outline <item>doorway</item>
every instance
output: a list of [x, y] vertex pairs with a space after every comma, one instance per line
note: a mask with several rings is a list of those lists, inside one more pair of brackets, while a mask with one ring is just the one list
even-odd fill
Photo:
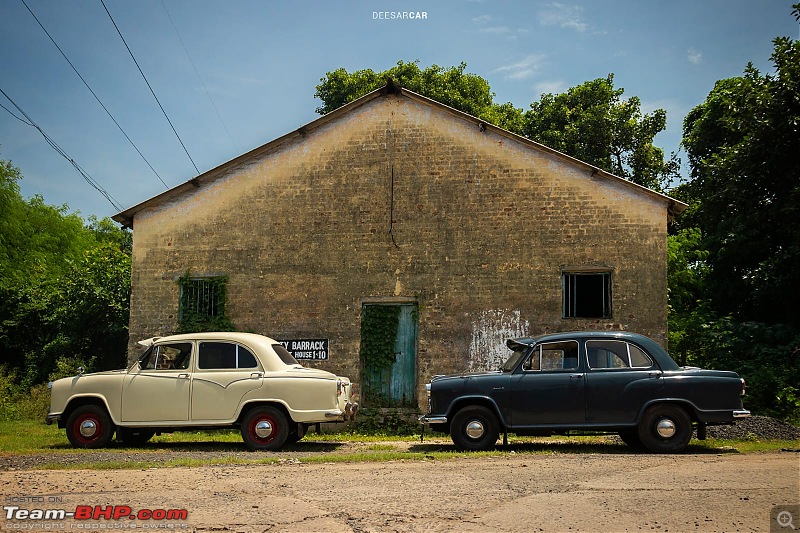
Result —
[[389, 303], [373, 304], [362, 305], [361, 340], [360, 358], [361, 362], [363, 390], [363, 401], [366, 407], [417, 407], [416, 386], [416, 356], [418, 321], [417, 305], [407, 303], [393, 304]]

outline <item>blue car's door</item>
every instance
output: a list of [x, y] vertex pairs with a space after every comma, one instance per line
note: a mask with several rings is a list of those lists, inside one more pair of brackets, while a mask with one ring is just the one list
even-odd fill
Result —
[[585, 373], [579, 369], [579, 345], [577, 341], [561, 341], [536, 345], [532, 352], [517, 370], [511, 380], [511, 425], [516, 428], [521, 428], [545, 425], [583, 424], [586, 420], [586, 400]]
[[650, 400], [662, 395], [664, 385], [661, 371], [651, 358], [638, 346], [622, 340], [588, 340], [586, 346], [588, 369], [586, 375], [587, 399], [587, 423], [592, 424], [630, 424], [634, 423], [643, 406]]

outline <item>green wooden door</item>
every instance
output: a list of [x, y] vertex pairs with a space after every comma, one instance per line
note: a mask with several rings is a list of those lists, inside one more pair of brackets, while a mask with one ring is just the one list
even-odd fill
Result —
[[362, 317], [361, 355], [362, 361], [365, 405], [369, 407], [397, 407], [417, 405], [416, 390], [416, 372], [417, 312], [416, 305], [408, 304], [396, 305], [368, 304], [363, 306]]

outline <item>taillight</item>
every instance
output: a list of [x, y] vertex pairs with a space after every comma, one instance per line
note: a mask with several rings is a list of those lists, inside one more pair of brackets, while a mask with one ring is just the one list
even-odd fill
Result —
[[337, 395], [340, 396], [342, 395], [344, 386], [342, 380], [337, 379]]
[[744, 378], [740, 378], [742, 386], [741, 396], [744, 396], [746, 393], [746, 382]]

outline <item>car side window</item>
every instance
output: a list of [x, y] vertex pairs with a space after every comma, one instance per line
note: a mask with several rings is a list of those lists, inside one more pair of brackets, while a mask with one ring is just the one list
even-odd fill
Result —
[[595, 369], [615, 369], [638, 368], [648, 368], [652, 366], [652, 361], [646, 353], [640, 348], [627, 342], [618, 340], [589, 340], [586, 344], [588, 363], [590, 368]]
[[543, 371], [574, 370], [578, 368], [578, 352], [579, 350], [577, 341], [561, 341], [563, 342], [545, 343], [535, 346], [533, 351], [526, 362], [523, 365], [523, 370], [530, 371]]
[[628, 344], [631, 366], [635, 368], [648, 368], [653, 366], [653, 362], [649, 357], [642, 349], [637, 346], [632, 344]]
[[142, 360], [140, 364], [142, 369], [155, 370], [171, 370], [188, 369], [191, 359], [192, 343], [177, 343], [173, 344], [155, 345]]
[[238, 344], [233, 343], [215, 342], [201, 342], [199, 346], [198, 363], [198, 368], [203, 370], [236, 369], [251, 369], [259, 367], [257, 361], [254, 355], [246, 348]]

